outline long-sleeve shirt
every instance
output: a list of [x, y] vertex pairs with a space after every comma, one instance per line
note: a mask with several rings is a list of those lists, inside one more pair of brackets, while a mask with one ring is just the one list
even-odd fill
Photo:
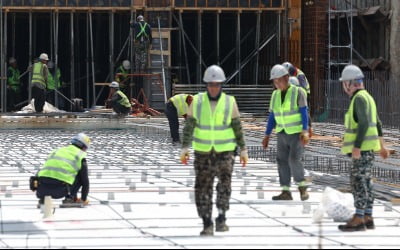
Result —
[[[351, 99], [356, 98], [354, 101], [354, 111], [353, 116], [354, 120], [358, 123], [358, 127], [356, 139], [355, 144], [355, 148], [361, 148], [361, 146], [364, 140], [368, 130], [369, 126], [369, 122], [367, 110], [368, 110], [368, 105], [363, 97], [355, 97], [356, 95], [360, 90], [359, 90], [357, 91], [356, 91]], [[382, 124], [378, 115], [377, 116], [377, 124], [378, 134], [381, 138], [383, 136], [382, 125]]]
[[[143, 40], [147, 40], [151, 45], [153, 40], [152, 35], [152, 31], [151, 26], [147, 23], [143, 21], [140, 22], [137, 22], [131, 25], [131, 28], [132, 26], [134, 32], [134, 36], [135, 40], [140, 40], [141, 36], [142, 37], [146, 38]], [[146, 25], [145, 30], [145, 32], [146, 34], [139, 35], [141, 32], [141, 25]]]
[[89, 191], [90, 186], [89, 182], [88, 167], [86, 159], [83, 159], [82, 161], [82, 165], [81, 169], [78, 174], [76, 178], [80, 178], [79, 179], [82, 185], [82, 189], [81, 193], [82, 193], [81, 199], [86, 202]]

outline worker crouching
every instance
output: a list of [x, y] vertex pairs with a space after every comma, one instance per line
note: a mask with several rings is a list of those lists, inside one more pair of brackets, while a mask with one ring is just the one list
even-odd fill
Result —
[[109, 85], [110, 89], [110, 93], [111, 99], [110, 99], [106, 102], [112, 107], [113, 111], [119, 115], [121, 115], [125, 116], [131, 113], [131, 104], [128, 98], [119, 88], [119, 83], [114, 81]]

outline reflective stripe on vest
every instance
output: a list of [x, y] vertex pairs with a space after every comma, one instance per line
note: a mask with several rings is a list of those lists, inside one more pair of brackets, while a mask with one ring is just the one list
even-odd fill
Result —
[[276, 132], [278, 133], [283, 131], [287, 134], [292, 134], [299, 133], [303, 130], [302, 124], [302, 120], [300, 110], [298, 106], [298, 99], [300, 88], [295, 86], [290, 85], [288, 89], [286, 94], [285, 99], [282, 104], [282, 92], [279, 90], [275, 90], [273, 93], [271, 103], [271, 109], [274, 113], [275, 118], [276, 122]]
[[46, 87], [46, 83], [44, 78], [43, 73], [44, 64], [40, 62], [36, 62], [33, 67], [32, 84], [35, 83], [37, 83], [43, 85], [45, 87]]
[[75, 146], [71, 145], [57, 150], [48, 157], [44, 166], [40, 171], [38, 175], [40, 177], [45, 177], [55, 179], [66, 183], [70, 185], [74, 183], [76, 177], [80, 170], [82, 166], [82, 160], [86, 157], [86, 153], [80, 149]]
[[178, 95], [173, 96], [175, 97], [170, 98], [170, 100], [174, 105], [178, 112], [178, 116], [182, 116], [186, 114], [187, 114], [189, 106], [188, 105], [186, 101], [186, 100], [189, 95], [187, 94], [180, 94]]
[[235, 102], [234, 98], [223, 93], [218, 101], [214, 111], [212, 111], [210, 101], [207, 93], [202, 93], [195, 96], [193, 102], [193, 116], [197, 122], [194, 133], [193, 145], [194, 151], [207, 153], [215, 150], [217, 153], [234, 151], [237, 145], [237, 143], [234, 132], [231, 126], [233, 109]]
[[352, 153], [356, 139], [357, 139], [358, 125], [354, 119], [354, 106], [356, 98], [363, 98], [367, 104], [367, 111], [369, 126], [363, 142], [361, 146], [361, 151], [378, 151], [381, 149], [377, 126], [377, 109], [376, 104], [372, 96], [365, 90], [361, 90], [354, 96], [352, 100], [348, 111], [345, 116], [345, 132], [342, 150], [341, 150], [343, 154], [348, 154]]
[[136, 35], [136, 39], [138, 39], [143, 35], [147, 38], [148, 38], [148, 34], [146, 32], [146, 27], [149, 25], [146, 23], [145, 22], [143, 26], [141, 22], [137, 23], [140, 25], [140, 29], [141, 29], [137, 36]]
[[122, 91], [118, 90], [117, 93], [120, 97], [121, 97], [123, 98], [119, 100], [119, 104], [120, 104], [125, 107], [128, 108], [132, 107], [131, 106], [131, 104], [128, 98]]

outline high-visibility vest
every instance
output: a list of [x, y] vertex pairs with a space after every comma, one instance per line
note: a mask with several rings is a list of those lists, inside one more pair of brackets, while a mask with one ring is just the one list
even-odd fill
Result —
[[356, 139], [358, 130], [358, 123], [354, 119], [354, 104], [356, 98], [363, 98], [367, 104], [367, 113], [368, 117], [369, 125], [365, 138], [361, 146], [361, 151], [378, 151], [381, 149], [377, 126], [377, 109], [376, 104], [372, 96], [365, 90], [361, 90], [354, 96], [352, 100], [348, 111], [345, 116], [345, 132], [343, 145], [341, 150], [343, 154], [347, 154], [352, 153]]
[[119, 90], [115, 93], [117, 94], [121, 97], [123, 98], [119, 100], [119, 104], [120, 104], [125, 107], [130, 108], [131, 106], [131, 104], [127, 96], [120, 90]]
[[186, 101], [188, 96], [190, 95], [186, 94], [180, 94], [178, 95], [173, 96], [175, 97], [170, 98], [170, 100], [176, 108], [178, 112], [178, 116], [182, 116], [188, 113], [189, 106]]
[[120, 83], [127, 78], [127, 74], [129, 73], [122, 65], [118, 68], [117, 72], [118, 71], [123, 75], [119, 75], [116, 77], [116, 81], [118, 81]]
[[61, 78], [61, 74], [60, 69], [57, 69], [55, 76], [55, 79], [51, 73], [48, 74], [48, 82], [47, 86], [49, 90], [52, 90], [57, 89], [61, 87], [60, 78]]
[[66, 183], [70, 185], [74, 183], [75, 179], [82, 167], [82, 160], [86, 157], [86, 153], [74, 145], [66, 146], [55, 151], [50, 155], [45, 163], [43, 168], [39, 171], [38, 176], [41, 177], [45, 177], [55, 179]]
[[36, 62], [33, 67], [32, 84], [37, 83], [41, 85], [45, 88], [46, 88], [46, 82], [44, 78], [43, 73], [44, 64], [41, 62]]
[[11, 73], [11, 78], [10, 76], [7, 80], [9, 86], [15, 91], [19, 91], [20, 89], [20, 72], [19, 70], [12, 67], [8, 67], [10, 68], [8, 69]]
[[298, 104], [298, 100], [299, 92], [301, 88], [291, 85], [290, 85], [288, 89], [286, 94], [285, 99], [282, 104], [282, 90], [276, 90], [273, 92], [270, 107], [274, 114], [276, 122], [276, 132], [278, 133], [283, 131], [287, 134], [292, 134], [301, 133], [303, 128], [302, 123], [302, 119], [300, 111]]
[[304, 77], [306, 81], [306, 86], [304, 86], [304, 88], [309, 96], [310, 93], [311, 95], [311, 90], [309, 82], [306, 76], [303, 71], [302, 71], [299, 69], [297, 69], [297, 77], [301, 75], [304, 76]]
[[224, 93], [223, 92], [215, 108], [214, 112], [212, 111], [210, 101], [207, 93], [200, 93], [194, 97], [193, 104], [193, 116], [196, 121], [196, 126], [194, 132], [193, 147], [195, 151], [207, 153], [213, 150], [217, 152], [217, 153], [234, 151], [237, 146], [237, 142], [235, 136], [233, 128], [231, 127], [234, 104], [235, 104], [235, 98]]
[[136, 39], [137, 40], [138, 40], [143, 36], [145, 36], [146, 39], [148, 39], [148, 35], [146, 31], [146, 27], [148, 26], [148, 23], [145, 22], [143, 25], [141, 22], [138, 22], [139, 26], [140, 24], [140, 29], [141, 29], [139, 33], [137, 34]]

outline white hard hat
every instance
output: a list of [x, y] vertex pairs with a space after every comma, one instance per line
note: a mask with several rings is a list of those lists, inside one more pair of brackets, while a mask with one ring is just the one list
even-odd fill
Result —
[[130, 70], [131, 69], [131, 65], [129, 60], [124, 60], [122, 64], [124, 69], [126, 70]]
[[52, 61], [49, 61], [47, 65], [47, 66], [49, 69], [53, 69], [55, 65], [54, 64]]
[[347, 65], [342, 72], [341, 79], [340, 77], [339, 81], [344, 81], [359, 80], [364, 78], [364, 74], [363, 73], [359, 67], [355, 65]]
[[9, 64], [16, 63], [17, 62], [15, 58], [14, 57], [10, 57], [12, 58], [9, 58]]
[[214, 82], [222, 83], [226, 81], [226, 77], [224, 72], [222, 68], [221, 67], [216, 65], [211, 65], [213, 66], [208, 67], [205, 72], [204, 74], [203, 81], [207, 83]]
[[137, 21], [144, 21], [144, 19], [143, 15], [139, 15], [137, 18]]
[[42, 53], [39, 57], [40, 61], [41, 60], [49, 61], [49, 57], [48, 56], [46, 53]]
[[114, 81], [108, 86], [111, 88], [119, 88], [119, 83], [115, 81]]
[[88, 149], [90, 147], [91, 141], [89, 137], [86, 134], [82, 133], [77, 134], [79, 135], [74, 136], [72, 140], [71, 139], [71, 144], [75, 145], [81, 148], [84, 147], [86, 147]]
[[283, 66], [279, 64], [277, 64], [271, 69], [271, 73], [270, 80], [272, 80], [285, 76], [289, 74], [288, 70]]
[[292, 76], [290, 77], [289, 78], [289, 82], [290, 84], [295, 86], [300, 87], [300, 83], [297, 77]]

